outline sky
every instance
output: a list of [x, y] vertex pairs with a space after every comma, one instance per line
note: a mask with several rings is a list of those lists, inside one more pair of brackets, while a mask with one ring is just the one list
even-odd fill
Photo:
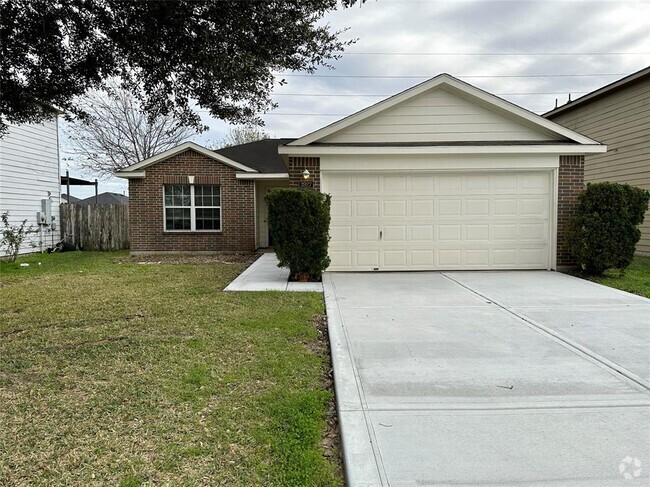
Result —
[[[321, 68], [313, 75], [294, 73], [278, 73], [277, 79], [284, 79], [287, 84], [275, 88], [272, 99], [280, 105], [274, 111], [263, 115], [264, 129], [272, 137], [299, 137], [441, 73], [445, 72], [539, 114], [553, 109], [557, 100], [560, 105], [623, 77], [650, 65], [650, 1], [572, 1], [368, 0], [362, 5], [330, 12], [322, 21], [336, 30], [342, 30], [341, 39], [358, 39], [338, 60], [332, 62], [333, 69]], [[221, 141], [231, 126], [201, 111], [201, 117], [210, 130], [192, 139], [202, 145]], [[99, 191], [126, 192], [128, 187], [125, 181], [114, 178], [100, 181]], [[69, 169], [72, 175], [95, 178], [93, 174], [79, 172], [72, 161], [63, 160], [61, 170]], [[88, 196], [93, 189], [78, 187], [71, 191], [74, 196]], [[66, 140], [62, 137], [62, 150], [66, 154]]]

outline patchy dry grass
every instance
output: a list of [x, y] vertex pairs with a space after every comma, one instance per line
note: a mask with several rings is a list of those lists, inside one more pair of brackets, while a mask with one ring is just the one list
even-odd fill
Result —
[[622, 275], [618, 270], [607, 270], [603, 276], [593, 277], [585, 276], [579, 272], [572, 272], [572, 274], [611, 287], [650, 298], [650, 256], [636, 256], [633, 262]]
[[[320, 293], [223, 293], [222, 288], [244, 268], [245, 262], [201, 262], [186, 265], [175, 261], [144, 265], [122, 253], [75, 253], [25, 257], [15, 264], [0, 263], [0, 484], [4, 486], [43, 485], [229, 485], [327, 486], [343, 484], [336, 454], [331, 453], [331, 396], [326, 383], [329, 360], [314, 319], [324, 311]], [[19, 267], [19, 262], [30, 262], [30, 267]]]

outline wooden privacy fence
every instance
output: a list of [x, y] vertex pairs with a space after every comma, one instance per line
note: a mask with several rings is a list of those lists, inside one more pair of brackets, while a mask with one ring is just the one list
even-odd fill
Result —
[[66, 241], [83, 250], [98, 250], [103, 251], [129, 249], [129, 228], [128, 205], [118, 205], [104, 204], [94, 205], [60, 204], [61, 230], [62, 238]]

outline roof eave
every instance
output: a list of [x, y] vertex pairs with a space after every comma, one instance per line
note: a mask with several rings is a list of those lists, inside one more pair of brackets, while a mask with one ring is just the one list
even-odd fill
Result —
[[354, 155], [373, 154], [380, 155], [435, 154], [484, 154], [499, 153], [522, 154], [544, 154], [577, 155], [607, 152], [607, 145], [597, 144], [517, 145], [506, 145], [446, 146], [442, 145], [422, 146], [347, 146], [343, 145], [331, 146], [279, 146], [279, 154], [284, 155], [300, 156], [305, 155]]
[[114, 173], [115, 176], [120, 178], [129, 179], [138, 179], [146, 177], [146, 171], [121, 171]]
[[582, 96], [568, 103], [543, 114], [542, 117], [547, 118], [555, 116], [572, 110], [585, 104], [608, 95], [621, 89], [638, 80], [650, 75], [650, 66], [634, 73]]
[[190, 149], [217, 161], [232, 167], [238, 170], [251, 173], [257, 173], [258, 171], [241, 163], [234, 161], [216, 152], [210, 150], [200, 145], [193, 142], [186, 142], [175, 147], [132, 165], [119, 172], [119, 177], [124, 177], [128, 173], [139, 172], [150, 166], [184, 151]]

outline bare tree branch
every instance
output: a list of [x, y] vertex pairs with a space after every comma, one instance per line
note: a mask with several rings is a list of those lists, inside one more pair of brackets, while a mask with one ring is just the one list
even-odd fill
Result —
[[144, 113], [139, 103], [132, 94], [113, 83], [104, 91], [95, 91], [83, 97], [81, 103], [88, 116], [77, 120], [69, 127], [68, 134], [81, 167], [103, 175], [111, 175], [117, 171], [171, 148], [185, 141], [196, 133], [195, 129], [182, 126], [173, 114], [150, 116]]
[[230, 128], [226, 136], [217, 144], [219, 148], [224, 147], [228, 147], [266, 139], [269, 139], [269, 134], [259, 127], [254, 125], [246, 125]]

